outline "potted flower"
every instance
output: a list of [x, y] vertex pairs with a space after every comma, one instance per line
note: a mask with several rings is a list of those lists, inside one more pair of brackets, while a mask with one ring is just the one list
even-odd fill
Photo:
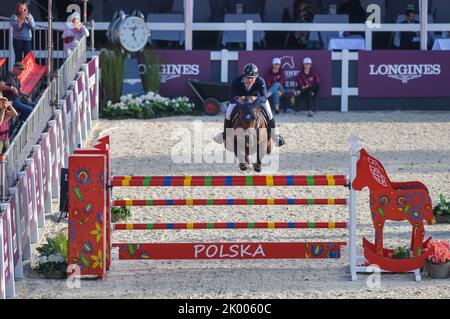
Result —
[[440, 194], [439, 201], [434, 207], [433, 209], [433, 213], [435, 217], [437, 223], [450, 223], [450, 201], [446, 200], [443, 194]]
[[450, 252], [450, 244], [445, 241], [430, 241], [428, 245], [427, 244], [427, 249], [431, 249], [431, 254], [427, 257], [426, 262], [426, 268], [430, 276], [434, 278], [447, 278], [449, 270]]
[[51, 279], [63, 279], [67, 277], [67, 259], [68, 243], [67, 236], [64, 232], [60, 232], [53, 238], [46, 237], [47, 242], [41, 246], [36, 249], [39, 254], [37, 257], [37, 266], [33, 269], [35, 270], [46, 278]]

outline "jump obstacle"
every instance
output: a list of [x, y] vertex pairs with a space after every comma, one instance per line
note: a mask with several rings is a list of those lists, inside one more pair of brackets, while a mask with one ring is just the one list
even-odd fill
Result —
[[[356, 137], [350, 136], [350, 175], [320, 175], [308, 176], [304, 175], [254, 176], [111, 176], [110, 171], [109, 152], [110, 146], [109, 137], [102, 138], [93, 149], [77, 149], [69, 159], [69, 242], [68, 263], [80, 265], [80, 275], [92, 275], [104, 278], [111, 263], [111, 248], [119, 248], [119, 259], [290, 259], [341, 258], [341, 246], [349, 246], [349, 264], [352, 281], [357, 280], [357, 272], [374, 272], [367, 267], [370, 263], [364, 258], [357, 258], [356, 249], [356, 193], [350, 182], [356, 177], [359, 148]], [[111, 207], [123, 206], [200, 206], [210, 206], [233, 205], [257, 205], [261, 206], [282, 205], [336, 205], [347, 206], [349, 210], [349, 221], [303, 222], [210, 222], [164, 223], [111, 223]], [[225, 229], [319, 229], [347, 229], [349, 233], [349, 242], [297, 242], [195, 243], [111, 243], [111, 231], [200, 229], [204, 230]], [[347, 198], [296, 198], [280, 199], [270, 198], [248, 199], [151, 199], [111, 200], [112, 187], [216, 187], [218, 186], [243, 187], [258, 186], [262, 187], [287, 186], [343, 187], [349, 190]], [[417, 281], [421, 279], [419, 269], [404, 267], [396, 271], [415, 271]], [[364, 251], [370, 254], [375, 248], [365, 241]], [[378, 264], [384, 264], [382, 258], [377, 258]], [[419, 268], [420, 264], [416, 261], [415, 266]]]

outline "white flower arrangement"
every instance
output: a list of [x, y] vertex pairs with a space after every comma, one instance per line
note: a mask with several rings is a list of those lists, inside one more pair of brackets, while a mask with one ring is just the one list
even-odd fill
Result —
[[46, 237], [47, 242], [36, 248], [38, 253], [37, 258], [37, 264], [32, 268], [39, 273], [42, 274], [48, 278], [52, 274], [59, 273], [58, 276], [65, 277], [67, 266], [68, 241], [66, 232], [60, 230], [55, 237]]
[[134, 96], [131, 94], [121, 96], [118, 102], [114, 104], [109, 100], [103, 112], [111, 117], [118, 116], [129, 116], [141, 118], [151, 118], [163, 115], [190, 114], [194, 109], [195, 105], [189, 101], [189, 98], [184, 96], [175, 98], [170, 98], [164, 97], [155, 92], [150, 91], [139, 96]]

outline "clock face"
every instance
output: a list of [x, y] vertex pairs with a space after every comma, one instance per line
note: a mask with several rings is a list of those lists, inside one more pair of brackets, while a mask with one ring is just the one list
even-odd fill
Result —
[[130, 52], [137, 52], [144, 48], [148, 41], [149, 37], [149, 32], [145, 21], [141, 18], [132, 16], [133, 17], [126, 17], [120, 25], [119, 28], [119, 37], [122, 47], [126, 50]]

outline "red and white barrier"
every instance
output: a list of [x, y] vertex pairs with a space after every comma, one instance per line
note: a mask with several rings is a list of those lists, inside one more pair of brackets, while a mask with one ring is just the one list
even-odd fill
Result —
[[58, 143], [59, 141], [57, 133], [56, 122], [53, 120], [48, 122], [49, 126], [48, 127], [50, 153], [50, 157], [52, 174], [51, 173], [52, 197], [55, 198], [59, 198], [59, 185], [60, 180], [59, 179], [61, 164], [59, 156], [59, 152]]
[[61, 168], [68, 166], [68, 159], [75, 149], [83, 146], [83, 142], [92, 126], [92, 119], [98, 119], [99, 101], [99, 57], [95, 57], [84, 65], [71, 84], [73, 86], [66, 91], [66, 96], [59, 102], [60, 110], [55, 110], [53, 119], [48, 122], [48, 131], [41, 133], [41, 139], [32, 148], [32, 153], [26, 161], [24, 170], [19, 173], [19, 178], [15, 186], [9, 189], [9, 196], [6, 203], [0, 205], [0, 298], [15, 297], [14, 278], [24, 278], [23, 261], [31, 260], [33, 243], [38, 243], [40, 239], [39, 235], [45, 233], [41, 228], [45, 226], [45, 216], [52, 214], [53, 199], [59, 199], [60, 193]]
[[11, 220], [11, 230], [13, 235], [12, 237], [13, 249], [14, 271], [14, 278], [23, 278], [23, 265], [22, 240], [20, 222], [20, 216], [17, 189], [10, 189], [12, 194], [7, 202], [9, 205]]
[[39, 144], [40, 146], [41, 158], [42, 180], [43, 190], [44, 210], [46, 214], [52, 213], [52, 175], [51, 158], [49, 137], [49, 133], [43, 133], [41, 136], [41, 140]]
[[83, 128], [83, 132], [87, 135], [82, 138], [86, 138], [89, 130], [92, 128], [91, 117], [91, 108], [89, 103], [90, 97], [87, 79], [87, 71], [85, 67], [82, 67], [82, 72], [78, 72], [78, 75], [77, 82], [78, 80], [79, 97], [82, 98], [82, 104], [81, 104], [83, 116], [83, 121], [84, 125]]
[[61, 109], [63, 113], [63, 124], [65, 132], [67, 139], [66, 151], [70, 154], [73, 152], [76, 147], [76, 134], [74, 134], [75, 130], [75, 126], [74, 117], [72, 113], [72, 95], [71, 91], [67, 91], [67, 95], [64, 99], [60, 101]]
[[97, 120], [99, 115], [99, 79], [100, 75], [99, 62], [99, 56], [94, 56], [88, 63], [83, 65], [82, 67], [87, 69], [87, 80], [89, 91], [89, 96], [91, 115], [92, 120]]
[[11, 221], [9, 208], [9, 204], [1, 204], [0, 217], [0, 298], [15, 297], [15, 291], [13, 257], [12, 237], [11, 225]]

